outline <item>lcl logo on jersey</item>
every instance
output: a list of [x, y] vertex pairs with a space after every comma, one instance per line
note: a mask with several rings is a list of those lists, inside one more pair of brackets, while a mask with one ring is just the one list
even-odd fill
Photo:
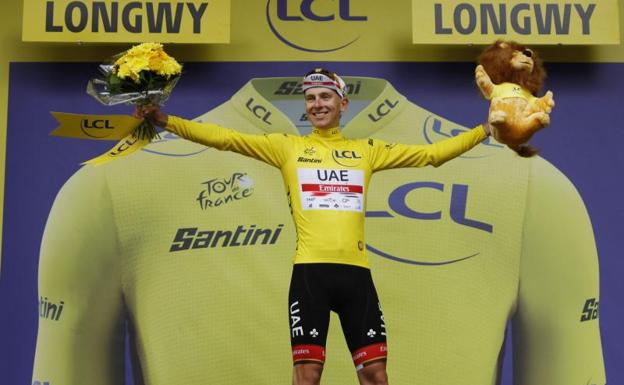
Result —
[[[425, 120], [423, 124], [423, 134], [426, 141], [430, 144], [437, 142], [444, 139], [454, 137], [462, 133], [467, 131], [467, 129], [460, 127], [452, 127], [454, 128], [443, 127], [443, 122], [436, 115], [430, 115]], [[494, 155], [499, 151], [495, 150], [504, 148], [504, 145], [499, 144], [490, 137], [488, 137], [478, 146], [477, 146], [469, 152], [460, 156], [460, 158], [468, 159], [472, 159], [488, 157]]]
[[[467, 210], [469, 195], [469, 186], [462, 184], [453, 184], [449, 186], [442, 183], [431, 181], [417, 181], [404, 184], [395, 188], [388, 197], [387, 203], [390, 210], [386, 211], [366, 211], [366, 218], [376, 218], [368, 223], [383, 226], [386, 221], [399, 218], [406, 218], [411, 220], [428, 221], [436, 221], [441, 220], [448, 216], [451, 221], [459, 225], [490, 234], [494, 232], [494, 226], [480, 218], [467, 214]], [[480, 253], [474, 249], [460, 256], [455, 256], [434, 262], [426, 260], [427, 256], [410, 257], [403, 255], [397, 255], [389, 250], [383, 250], [380, 246], [367, 243], [367, 250], [379, 256], [399, 262], [417, 265], [426, 265], [431, 266], [444, 265], [459, 262], [476, 256]], [[422, 190], [436, 190], [443, 193], [450, 188], [450, 200], [447, 205], [440, 206], [437, 210], [425, 210], [409, 204], [412, 200], [408, 199], [408, 195], [412, 195]]]
[[332, 152], [332, 156], [335, 162], [343, 166], [348, 167], [353, 167], [358, 166], [362, 158], [356, 151], [352, 150], [335, 150]]
[[[267, 0], [266, 11], [266, 19], [273, 34], [281, 41], [288, 46], [302, 51], [319, 53], [336, 51], [346, 47], [358, 40], [368, 17], [359, 13], [353, 9], [351, 0]], [[314, 33], [319, 27], [323, 28], [323, 36], [334, 36], [337, 39], [319, 39], [319, 35]]]

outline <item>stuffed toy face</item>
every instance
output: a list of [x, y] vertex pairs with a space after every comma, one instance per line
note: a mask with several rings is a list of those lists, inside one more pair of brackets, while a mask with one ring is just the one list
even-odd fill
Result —
[[534, 62], [532, 58], [533, 53], [530, 49], [526, 48], [522, 51], [516, 50], [513, 51], [510, 63], [513, 69], [517, 71], [522, 71], [531, 74], [534, 68]]

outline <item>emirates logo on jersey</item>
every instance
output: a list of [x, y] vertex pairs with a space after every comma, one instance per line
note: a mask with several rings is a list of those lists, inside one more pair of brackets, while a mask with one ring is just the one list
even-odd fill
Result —
[[248, 198], [254, 193], [254, 181], [246, 173], [236, 172], [231, 175], [226, 177], [211, 179], [201, 183], [204, 187], [198, 194], [196, 200], [202, 210], [205, 210], [222, 206]]

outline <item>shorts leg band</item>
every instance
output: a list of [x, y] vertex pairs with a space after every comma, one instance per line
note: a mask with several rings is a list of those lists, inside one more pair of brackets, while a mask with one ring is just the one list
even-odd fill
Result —
[[314, 362], [317, 363], [324, 364], [325, 360], [325, 347], [318, 345], [297, 345], [292, 347], [293, 360], [294, 364]]
[[383, 359], [387, 357], [387, 343], [378, 343], [376, 344], [369, 345], [357, 350], [351, 354], [355, 365], [358, 370], [368, 363], [376, 360]]

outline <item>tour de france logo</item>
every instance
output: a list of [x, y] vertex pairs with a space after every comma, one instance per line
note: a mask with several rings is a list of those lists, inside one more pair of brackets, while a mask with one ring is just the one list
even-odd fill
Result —
[[[368, 16], [363, 13], [361, 3], [349, 0], [267, 0], [266, 9], [267, 22], [273, 34], [283, 43], [297, 50], [316, 53], [325, 53], [340, 50], [356, 42], [365, 30]], [[312, 32], [319, 29], [320, 25], [323, 30], [323, 36], [331, 36], [336, 38], [325, 39]]]
[[245, 172], [234, 172], [233, 174], [223, 177], [211, 178], [202, 183], [202, 188], [196, 198], [200, 208], [204, 210], [221, 206], [248, 198], [254, 193], [254, 180]]

